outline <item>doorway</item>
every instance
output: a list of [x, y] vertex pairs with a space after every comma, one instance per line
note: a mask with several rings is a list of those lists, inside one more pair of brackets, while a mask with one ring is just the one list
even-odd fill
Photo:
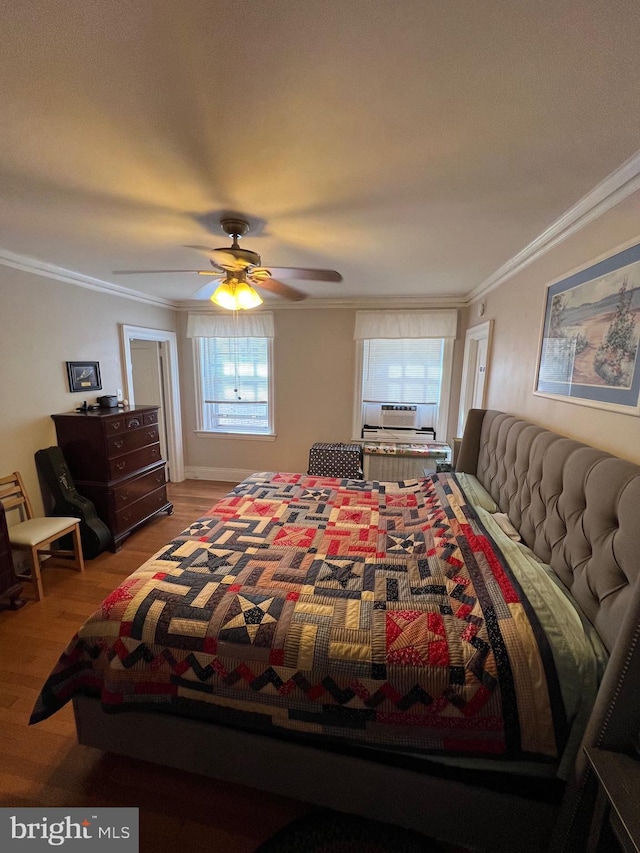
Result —
[[167, 462], [167, 476], [172, 483], [184, 481], [184, 467], [177, 348], [177, 338], [174, 332], [122, 325], [121, 329], [126, 391], [124, 395], [131, 407], [137, 404], [159, 405], [160, 443], [163, 457]]
[[130, 342], [133, 387], [135, 399], [138, 405], [154, 405], [159, 407], [158, 416], [159, 435], [161, 454], [163, 459], [167, 460], [167, 471], [170, 479], [171, 466], [167, 446], [167, 425], [164, 384], [164, 374], [166, 370], [163, 349], [166, 345], [161, 341], [148, 340], [133, 338]]
[[457, 432], [458, 437], [463, 435], [467, 414], [470, 408], [484, 408], [486, 396], [486, 379], [491, 343], [491, 339], [493, 320], [483, 323], [469, 328], [466, 333]]

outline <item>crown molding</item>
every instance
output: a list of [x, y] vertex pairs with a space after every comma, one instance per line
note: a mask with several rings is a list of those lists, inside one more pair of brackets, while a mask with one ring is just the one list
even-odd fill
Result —
[[551, 225], [521, 251], [499, 268], [479, 285], [467, 294], [466, 303], [472, 303], [499, 286], [569, 237], [610, 210], [631, 194], [640, 189], [640, 151], [638, 151], [563, 214]]
[[[463, 308], [468, 304], [466, 297], [459, 295], [432, 297], [422, 296], [408, 297], [383, 297], [319, 298], [293, 302], [284, 301], [276, 303], [271, 301], [264, 302], [261, 310], [307, 310], [342, 307], [351, 307], [359, 309], [382, 309], [389, 310], [393, 309], [410, 308], [418, 309], [425, 308]], [[177, 310], [182, 312], [201, 313], [210, 313], [212, 306], [206, 300], [200, 301], [191, 300], [178, 303]], [[225, 310], [214, 308], [214, 310]]]
[[[311, 299], [301, 303], [284, 303], [267, 307], [279, 310], [290, 309], [304, 310], [337, 307], [380, 308], [394, 307], [435, 308], [463, 308], [485, 296], [569, 237], [597, 219], [640, 188], [640, 151], [638, 151], [569, 209], [528, 245], [465, 295], [380, 298], [367, 297]], [[23, 271], [115, 296], [123, 297], [155, 306], [181, 311], [203, 309], [202, 303], [191, 300], [174, 301], [133, 290], [63, 268], [0, 249], [0, 264]]]
[[33, 274], [60, 281], [114, 296], [126, 298], [159, 307], [174, 309], [178, 306], [175, 302], [159, 297], [133, 290], [88, 276], [51, 264], [33, 259], [4, 250], [0, 250], [0, 264], [9, 267]]
[[[0, 264], [33, 274], [38, 275], [111, 295], [130, 299], [159, 307], [168, 308], [182, 312], [210, 310], [209, 306], [201, 301], [188, 300], [174, 301], [133, 290], [41, 261], [0, 249]], [[374, 308], [428, 308], [459, 308], [465, 306], [466, 300], [463, 295], [449, 296], [382, 297], [378, 298], [366, 297], [310, 299], [300, 302], [265, 303], [265, 309], [288, 310], [294, 309], [305, 310], [339, 307]]]

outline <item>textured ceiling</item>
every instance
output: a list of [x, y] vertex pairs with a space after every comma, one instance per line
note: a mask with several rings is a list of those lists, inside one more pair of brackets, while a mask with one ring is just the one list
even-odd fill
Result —
[[640, 3], [636, 0], [573, 2], [569, 0], [219, 0], [0, 0], [0, 250], [170, 300], [188, 300], [204, 279], [186, 274], [114, 277], [114, 268], [206, 268], [207, 257], [186, 245], [228, 246], [218, 224], [222, 212], [243, 213], [253, 228], [241, 245], [260, 253], [265, 266], [327, 267], [343, 273], [343, 283], [290, 282], [313, 298], [419, 296], [464, 298], [640, 147]]

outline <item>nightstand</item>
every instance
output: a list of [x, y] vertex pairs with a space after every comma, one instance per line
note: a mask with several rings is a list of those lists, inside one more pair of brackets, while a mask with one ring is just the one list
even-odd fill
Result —
[[588, 840], [587, 853], [607, 853], [614, 850], [616, 841], [619, 849], [625, 853], [640, 853], [640, 760], [625, 754], [587, 746], [585, 752], [597, 778], [598, 784], [598, 792]]

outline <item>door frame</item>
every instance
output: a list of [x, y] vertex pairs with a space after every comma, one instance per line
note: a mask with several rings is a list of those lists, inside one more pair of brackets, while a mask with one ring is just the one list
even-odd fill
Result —
[[163, 371], [163, 376], [168, 455], [170, 463], [169, 470], [170, 482], [182, 482], [185, 478], [178, 362], [178, 351], [177, 336], [175, 332], [121, 324], [120, 328], [125, 374], [125, 397], [131, 406], [135, 406], [131, 349], [131, 340], [149, 340], [166, 343], [166, 354], [167, 370]]
[[[465, 344], [461, 384], [461, 388], [457, 429], [457, 438], [463, 435], [467, 413], [474, 395], [475, 379], [474, 369], [479, 341], [487, 339], [487, 369], [490, 361], [491, 343], [493, 327], [493, 320], [489, 320], [467, 329], [465, 337]], [[485, 379], [483, 392], [482, 407], [485, 403], [487, 384]]]

